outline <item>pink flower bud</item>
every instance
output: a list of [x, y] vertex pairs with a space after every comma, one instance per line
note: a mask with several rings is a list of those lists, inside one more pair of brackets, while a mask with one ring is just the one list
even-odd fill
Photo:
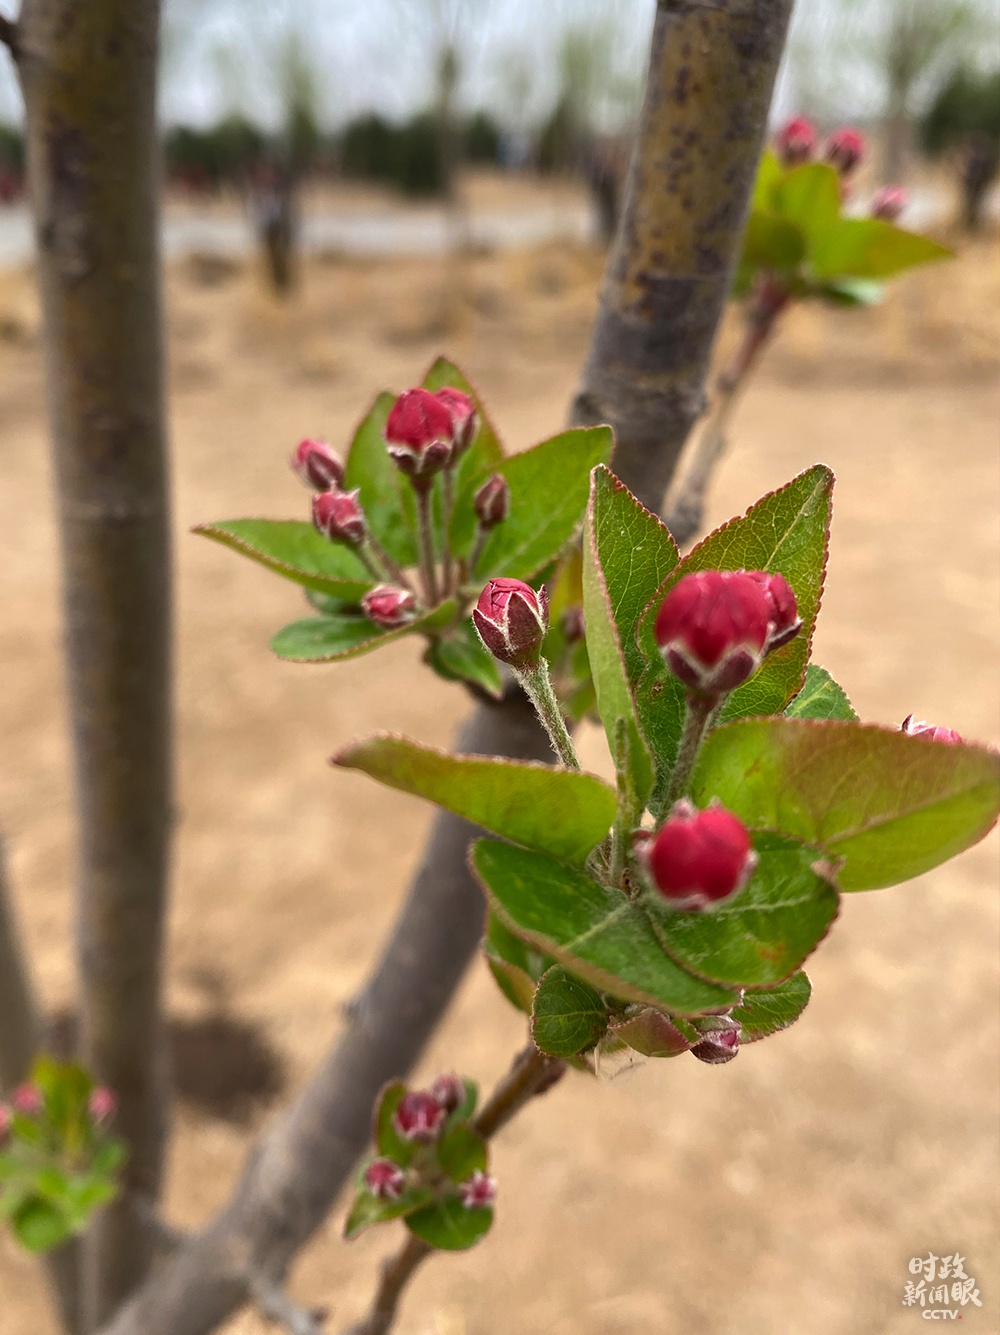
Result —
[[475, 493], [473, 503], [480, 527], [484, 530], [490, 530], [505, 520], [508, 516], [510, 505], [509, 487], [505, 478], [500, 473], [493, 473]]
[[946, 727], [930, 724], [924, 721], [915, 720], [911, 713], [903, 722], [900, 730], [907, 735], [923, 737], [949, 744], [960, 744], [963, 740], [960, 734], [956, 731]]
[[10, 1132], [13, 1118], [12, 1110], [6, 1104], [0, 1104], [0, 1147], [2, 1147]]
[[705, 696], [716, 696], [728, 692], [748, 679], [761, 664], [773, 615], [770, 599], [758, 579], [744, 571], [707, 571], [686, 574], [668, 593], [656, 617], [654, 636], [672, 672], [692, 691]]
[[500, 577], [489, 581], [484, 589], [472, 614], [474, 624], [485, 646], [499, 661], [516, 668], [524, 668], [538, 664], [542, 644], [548, 628], [548, 604], [544, 587], [537, 592], [520, 580]]
[[452, 387], [444, 387], [436, 392], [437, 400], [444, 405], [451, 415], [454, 440], [454, 458], [463, 453], [471, 445], [477, 426], [477, 416], [474, 402], [469, 396]]
[[703, 1035], [703, 1039], [689, 1050], [693, 1056], [708, 1064], [724, 1064], [735, 1058], [738, 1054], [740, 1044], [741, 1030], [739, 1024], [726, 1015], [717, 1017], [702, 1017], [692, 1022]]
[[782, 575], [761, 571], [746, 572], [758, 583], [765, 593], [770, 611], [770, 627], [766, 647], [767, 653], [787, 643], [797, 635], [802, 624], [798, 614], [796, 598], [790, 586]]
[[392, 585], [382, 584], [369, 590], [362, 596], [361, 607], [365, 615], [376, 624], [387, 629], [394, 629], [405, 625], [414, 619], [416, 612], [416, 599], [413, 591]]
[[562, 629], [567, 643], [572, 644], [577, 643], [585, 637], [585, 623], [583, 607], [578, 603], [567, 608], [562, 617]]
[[870, 209], [871, 216], [893, 222], [897, 220], [906, 208], [909, 200], [908, 193], [904, 187], [896, 185], [885, 185], [876, 191], [872, 198]]
[[669, 817], [653, 835], [636, 842], [634, 849], [652, 885], [671, 908], [704, 911], [731, 897], [746, 885], [757, 861], [746, 828], [737, 817], [717, 803], [698, 811], [687, 800], [681, 800], [674, 807]]
[[480, 1170], [475, 1170], [470, 1177], [460, 1184], [459, 1191], [462, 1203], [467, 1209], [488, 1207], [493, 1205], [496, 1197], [497, 1183], [493, 1176]]
[[393, 1117], [393, 1123], [397, 1132], [403, 1139], [425, 1143], [433, 1141], [441, 1131], [447, 1114], [445, 1109], [434, 1095], [428, 1091], [417, 1090], [408, 1092], [401, 1101]]
[[15, 1088], [11, 1096], [11, 1104], [15, 1112], [27, 1116], [35, 1115], [41, 1111], [43, 1104], [41, 1092], [34, 1084], [24, 1083]]
[[321, 440], [306, 438], [299, 443], [290, 460], [291, 467], [305, 484], [317, 491], [321, 492], [335, 487], [339, 488], [343, 482], [344, 470], [343, 464], [330, 445]]
[[372, 1195], [380, 1199], [395, 1201], [401, 1197], [405, 1184], [405, 1175], [403, 1169], [389, 1158], [381, 1157], [373, 1160], [368, 1166], [364, 1175], [365, 1184]]
[[116, 1094], [107, 1087], [99, 1086], [91, 1092], [88, 1103], [89, 1112], [93, 1120], [97, 1122], [102, 1122], [111, 1118], [117, 1110], [118, 1102]]
[[388, 452], [402, 472], [414, 480], [429, 486], [430, 479], [450, 462], [455, 441], [452, 413], [437, 395], [420, 388], [413, 388], [400, 395], [389, 414], [384, 435]]
[[315, 496], [312, 503], [313, 523], [319, 532], [333, 541], [339, 541], [355, 546], [360, 544], [366, 535], [367, 527], [364, 512], [358, 499], [359, 489], [347, 492], [335, 488]]
[[777, 156], [787, 166], [793, 166], [809, 161], [814, 157], [818, 138], [816, 130], [811, 121], [803, 117], [797, 117], [788, 121], [775, 135], [775, 148]]
[[452, 1113], [464, 1100], [466, 1092], [464, 1083], [456, 1073], [445, 1073], [437, 1077], [431, 1084], [430, 1091], [448, 1114]]
[[827, 141], [825, 156], [827, 162], [834, 166], [844, 177], [853, 173], [860, 164], [865, 154], [866, 145], [864, 136], [857, 129], [845, 127], [834, 132]]

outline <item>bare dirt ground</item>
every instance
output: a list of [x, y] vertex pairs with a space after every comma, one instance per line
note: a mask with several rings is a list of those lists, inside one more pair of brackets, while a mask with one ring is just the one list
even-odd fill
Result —
[[[273, 1112], [276, 1086], [299, 1087], [329, 1043], [402, 897], [432, 813], [324, 761], [339, 743], [378, 726], [444, 744], [467, 706], [461, 692], [425, 675], [406, 644], [334, 670], [281, 664], [268, 653], [268, 635], [302, 609], [299, 590], [187, 532], [195, 521], [247, 514], [306, 515], [307, 498], [284, 464], [289, 447], [305, 432], [343, 442], [376, 389], [409, 385], [438, 350], [449, 350], [481, 387], [510, 446], [523, 446], [559, 427], [577, 375], [596, 301], [601, 256], [555, 246], [537, 252], [466, 260], [460, 295], [443, 300], [444, 262], [311, 263], [301, 297], [286, 311], [274, 306], [251, 269], [190, 260], [169, 274], [171, 384], [176, 466], [180, 803], [169, 978], [184, 1096], [176, 1111], [167, 1206], [174, 1223], [196, 1227], [225, 1197], [255, 1133]], [[998, 1180], [997, 836], [946, 867], [896, 890], [847, 898], [837, 929], [810, 964], [815, 998], [800, 1024], [717, 1071], [689, 1059], [651, 1064], [600, 1087], [573, 1076], [510, 1128], [495, 1149], [501, 1197], [494, 1235], [468, 1255], [431, 1262], [411, 1289], [399, 1335], [917, 1335], [922, 1316], [900, 1304], [910, 1256], [960, 1251], [984, 1305], [962, 1307], [963, 1331], [1000, 1331]], [[998, 742], [998, 256], [985, 242], [953, 264], [910, 280], [881, 310], [868, 314], [796, 312], [739, 410], [737, 446], [713, 488], [712, 519], [719, 522], [818, 459], [839, 474], [830, 572], [815, 654], [847, 686], [863, 718], [895, 723], [910, 712]], [[0, 278], [0, 608], [0, 824], [9, 839], [19, 907], [45, 1005], [55, 1013], [72, 1000], [71, 811], [55, 541], [34, 300], [28, 275]], [[523, 1026], [476, 963], [419, 1073], [455, 1066], [490, 1085], [524, 1037]], [[380, 1257], [397, 1244], [390, 1230], [344, 1245], [338, 1208], [293, 1275], [297, 1295], [332, 1308], [332, 1332], [361, 1311]], [[0, 1333], [52, 1335], [35, 1264], [0, 1238]], [[245, 1313], [226, 1327], [230, 1335], [264, 1335], [264, 1321]], [[588, 764], [606, 766], [594, 733], [583, 741]]]

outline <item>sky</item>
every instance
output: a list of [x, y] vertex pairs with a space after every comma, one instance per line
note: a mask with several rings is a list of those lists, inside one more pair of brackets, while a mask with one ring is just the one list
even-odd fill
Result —
[[[608, 127], [628, 114], [639, 94], [655, 0], [361, 0], [165, 0], [161, 113], [166, 122], [205, 123], [228, 111], [240, 110], [272, 126], [280, 116], [282, 77], [293, 49], [315, 83], [322, 121], [331, 127], [372, 108], [398, 119], [429, 104], [433, 95], [435, 54], [450, 34], [463, 55], [459, 97], [465, 108], [492, 107], [505, 119], [526, 126], [543, 118], [557, 95], [560, 48], [568, 28], [589, 31], [603, 65], [602, 84], [608, 91], [595, 110], [599, 120]], [[891, 12], [923, 7], [945, 12], [960, 4], [977, 4], [987, 21], [979, 47], [981, 57], [996, 64], [1000, 0], [798, 0], [786, 64], [776, 98], [776, 115], [789, 114], [806, 102], [813, 113], [868, 119], [877, 114], [883, 94], [871, 54]], [[20, 121], [20, 99], [8, 60], [0, 55], [0, 121]], [[13, 11], [17, 0], [0, 0], [0, 10]]]

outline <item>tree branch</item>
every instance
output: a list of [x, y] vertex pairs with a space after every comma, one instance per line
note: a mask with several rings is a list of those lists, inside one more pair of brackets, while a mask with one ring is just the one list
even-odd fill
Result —
[[0, 14], [0, 44], [7, 46], [11, 54], [12, 58], [16, 59], [18, 55], [18, 30], [16, 22], [7, 16]]
[[[543, 1054], [532, 1044], [516, 1055], [511, 1067], [473, 1122], [473, 1126], [485, 1139], [489, 1139], [511, 1120], [530, 1100], [552, 1087], [566, 1071], [565, 1063]], [[369, 1315], [348, 1330], [344, 1335], [388, 1335], [394, 1322], [402, 1296], [408, 1283], [422, 1262], [437, 1249], [409, 1234], [400, 1251], [385, 1263]]]
[[612, 423], [616, 430], [615, 469], [648, 508], [658, 511], [693, 423], [704, 409], [704, 386], [716, 330], [728, 296], [765, 129], [770, 100], [793, 0], [721, 0], [710, 6], [683, 0], [658, 0], [645, 100], [616, 242], [606, 272], [599, 313], [572, 413], [576, 425]]
[[74, 733], [78, 814], [79, 965], [85, 1059], [96, 1077], [119, 1095], [118, 1128], [130, 1147], [121, 1196], [98, 1216], [88, 1238], [88, 1322], [104, 1321], [146, 1273], [155, 1245], [134, 1203], [140, 1195], [155, 1198], [159, 1189], [169, 1094], [161, 1006], [161, 961], [170, 819], [170, 565], [158, 238], [159, 154], [155, 118], [159, 0], [25, 0], [20, 18], [18, 71], [25, 100], [29, 182], [37, 235], [48, 396], [59, 506], [68, 672]]

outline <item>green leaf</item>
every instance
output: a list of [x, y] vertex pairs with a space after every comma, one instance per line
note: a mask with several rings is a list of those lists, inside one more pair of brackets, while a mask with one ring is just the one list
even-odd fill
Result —
[[803, 259], [805, 252], [805, 239], [802, 231], [795, 223], [772, 214], [754, 211], [748, 219], [740, 264], [741, 269], [754, 269], [785, 270], [794, 269]]
[[659, 654], [653, 632], [655, 617], [668, 590], [688, 572], [709, 569], [758, 569], [783, 574], [795, 593], [803, 626], [796, 638], [770, 655], [758, 673], [729, 696], [722, 718], [779, 713], [801, 689], [822, 593], [828, 543], [833, 475], [827, 467], [818, 464], [755, 503], [743, 517], [728, 521], [693, 548], [661, 585], [644, 612], [639, 629], [639, 646], [650, 664], [635, 690], [640, 722], [657, 762], [657, 787], [652, 805], [659, 810], [676, 755], [684, 718], [684, 692]]
[[786, 174], [786, 170], [771, 150], [764, 151], [760, 160], [755, 181], [752, 203], [752, 209], [767, 212], [773, 212], [776, 206], [777, 191]]
[[1000, 753], [972, 744], [949, 744], [872, 725], [785, 718], [739, 720], [716, 730], [705, 741], [690, 784], [693, 800], [703, 806], [714, 796], [749, 825], [775, 829], [823, 848], [832, 858], [844, 860], [836, 879], [843, 890], [875, 889], [904, 881], [933, 868], [981, 839], [995, 823], [1000, 807]]
[[395, 1220], [424, 1207], [433, 1199], [433, 1191], [428, 1187], [414, 1187], [406, 1188], [402, 1195], [395, 1201], [375, 1196], [364, 1187], [357, 1193], [345, 1224], [344, 1235], [346, 1239], [351, 1240], [370, 1226]]
[[621, 1021], [610, 1024], [610, 1032], [632, 1049], [650, 1058], [668, 1058], [682, 1054], [699, 1042], [702, 1036], [695, 1028], [679, 1017], [669, 1016], [647, 1007]]
[[531, 1014], [536, 983], [548, 965], [545, 957], [532, 949], [512, 933], [494, 913], [489, 913], [487, 921], [487, 931], [483, 946], [485, 957], [495, 980], [503, 993], [514, 1006], [526, 1014]]
[[491, 757], [455, 756], [399, 737], [380, 735], [348, 745], [333, 758], [333, 763], [346, 768], [359, 769], [386, 785], [431, 800], [460, 816], [504, 838], [581, 865], [593, 848], [606, 836], [616, 813], [616, 794], [598, 777], [539, 764]]
[[427, 661], [444, 680], [457, 680], [470, 682], [497, 700], [503, 695], [503, 684], [497, 661], [485, 648], [473, 627], [471, 620], [466, 619], [459, 623], [446, 635], [432, 641], [427, 652]]
[[735, 1003], [734, 992], [694, 977], [668, 957], [660, 946], [647, 915], [618, 891], [609, 890], [579, 872], [548, 857], [483, 838], [472, 845], [471, 864], [492, 905], [509, 929], [597, 988], [625, 1001], [635, 1001], [685, 1015], [728, 1008]]
[[784, 712], [787, 717], [857, 721], [857, 716], [845, 692], [825, 669], [815, 664], [808, 664], [805, 682], [800, 692], [793, 699]]
[[497, 470], [505, 476], [510, 490], [510, 512], [506, 520], [490, 533], [474, 573], [478, 579], [500, 575], [527, 580], [559, 556], [580, 530], [588, 500], [590, 471], [596, 464], [607, 463], [613, 448], [613, 433], [608, 426], [569, 430], [505, 461]]
[[311, 524], [302, 521], [246, 518], [196, 526], [193, 531], [229, 547], [277, 573], [306, 587], [357, 603], [364, 591], [374, 584], [373, 578], [354, 550], [345, 544], [333, 542], [319, 534]]
[[289, 624], [276, 633], [271, 642], [272, 649], [279, 657], [289, 661], [308, 663], [322, 663], [340, 661], [359, 656], [411, 633], [427, 631], [452, 618], [456, 610], [454, 600], [449, 600], [397, 629], [383, 629], [361, 614], [304, 618]]
[[653, 921], [665, 949], [686, 968], [714, 982], [736, 986], [773, 986], [790, 977], [823, 939], [838, 912], [839, 896], [830, 881], [813, 868], [821, 859], [816, 850], [777, 834], [757, 833], [752, 841], [759, 860], [748, 884], [731, 899], [706, 912], [676, 911], [665, 907], [654, 913]]
[[391, 1159], [401, 1166], [406, 1168], [418, 1150], [417, 1144], [400, 1136], [396, 1130], [393, 1120], [395, 1113], [407, 1092], [405, 1081], [397, 1080], [386, 1085], [380, 1093], [374, 1117], [374, 1140], [379, 1154]]
[[867, 279], [882, 279], [912, 267], [953, 257], [953, 251], [927, 237], [907, 231], [883, 219], [849, 219], [841, 219], [837, 227], [824, 238], [811, 257], [813, 273], [819, 279], [849, 277]]
[[534, 996], [531, 1027], [532, 1037], [539, 1050], [554, 1057], [567, 1058], [594, 1047], [607, 1028], [608, 1020], [607, 1009], [600, 995], [587, 984], [574, 977], [559, 966], [553, 966], [540, 979]]
[[465, 1122], [459, 1122], [447, 1129], [436, 1144], [437, 1162], [445, 1173], [455, 1182], [462, 1182], [476, 1170], [485, 1171], [488, 1165], [488, 1150], [485, 1140]]
[[811, 989], [810, 981], [804, 972], [799, 971], [776, 987], [763, 991], [749, 990], [745, 993], [743, 1002], [732, 1011], [732, 1016], [741, 1026], [741, 1044], [751, 1043], [767, 1037], [791, 1025], [801, 1014], [810, 999]]
[[838, 226], [840, 217], [841, 195], [839, 175], [831, 165], [817, 162], [804, 164], [787, 171], [775, 192], [775, 211], [784, 219], [798, 227], [806, 240], [806, 248], [811, 255]]
[[21, 1203], [11, 1218], [11, 1227], [18, 1242], [29, 1251], [39, 1253], [51, 1250], [67, 1240], [72, 1234], [72, 1225], [64, 1210], [53, 1203], [39, 1196], [32, 1196]]
[[388, 392], [382, 392], [357, 428], [347, 455], [344, 482], [344, 489], [360, 488], [360, 498], [370, 530], [381, 545], [396, 562], [405, 567], [415, 565], [418, 559], [416, 535], [406, 521], [402, 493], [410, 488], [386, 450], [384, 431], [389, 412], [395, 401], [395, 396]]
[[884, 287], [881, 283], [864, 279], [840, 278], [821, 284], [810, 284], [807, 293], [818, 296], [835, 305], [848, 308], [869, 307], [879, 304], [884, 297]]
[[451, 1251], [465, 1250], [474, 1245], [488, 1232], [493, 1220], [493, 1209], [489, 1207], [466, 1208], [457, 1196], [450, 1196], [406, 1217], [406, 1226], [413, 1234], [437, 1249]]
[[665, 527], [631, 495], [627, 488], [603, 466], [593, 471], [583, 550], [583, 591], [588, 654], [599, 708], [613, 757], [617, 752], [616, 720], [625, 720], [631, 784], [641, 813], [652, 789], [654, 775], [651, 755], [638, 723], [632, 692], [643, 666], [635, 639], [636, 622], [656, 589], [678, 562], [677, 548]]

